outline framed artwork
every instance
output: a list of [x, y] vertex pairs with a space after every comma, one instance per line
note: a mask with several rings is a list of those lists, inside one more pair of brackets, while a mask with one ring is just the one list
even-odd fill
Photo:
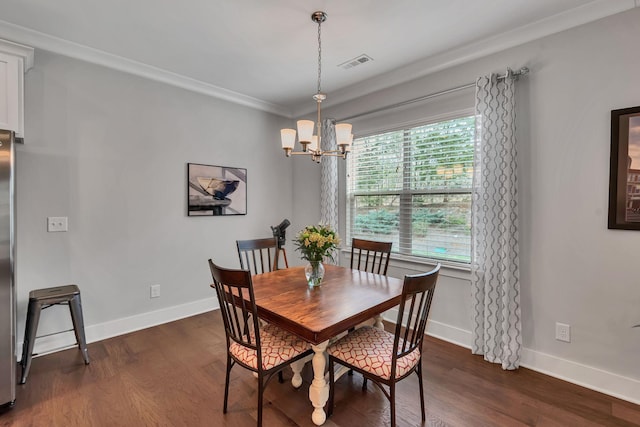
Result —
[[640, 230], [640, 106], [611, 111], [611, 147], [608, 224], [608, 229], [617, 229]]
[[188, 200], [188, 216], [213, 216], [236, 215], [245, 215], [247, 211], [247, 173], [246, 169], [240, 168], [188, 163], [187, 168], [188, 182], [187, 186]]

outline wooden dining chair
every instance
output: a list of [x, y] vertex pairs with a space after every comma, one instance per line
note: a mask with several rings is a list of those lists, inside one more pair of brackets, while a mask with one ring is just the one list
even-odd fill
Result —
[[[362, 239], [352, 238], [350, 268], [378, 274], [386, 275], [388, 268], [392, 246], [392, 242], [382, 242]], [[363, 385], [364, 390], [367, 385], [367, 381], [365, 377]], [[353, 332], [356, 328], [350, 328], [349, 333]], [[349, 376], [353, 375], [353, 371], [349, 370]]]
[[389, 263], [392, 246], [392, 242], [382, 242], [353, 238], [351, 248], [351, 257], [350, 268], [378, 274], [386, 275]]
[[368, 326], [360, 328], [337, 341], [327, 348], [329, 359], [329, 378], [330, 388], [327, 413], [331, 415], [334, 406], [335, 384], [334, 364], [337, 363], [361, 373], [364, 377], [372, 380], [382, 391], [390, 403], [392, 427], [396, 426], [396, 383], [415, 372], [419, 380], [422, 421], [425, 422], [425, 411], [422, 369], [422, 347], [425, 330], [432, 300], [440, 268], [440, 263], [434, 269], [427, 273], [405, 276], [400, 305], [394, 333]]
[[232, 270], [219, 267], [209, 259], [209, 264], [214, 283], [210, 286], [216, 290], [226, 335], [227, 356], [223, 413], [227, 412], [230, 375], [231, 369], [237, 364], [257, 374], [258, 382], [258, 427], [262, 426], [263, 400], [264, 390], [273, 375], [300, 358], [310, 355], [312, 351], [309, 344], [303, 340], [271, 324], [259, 325], [257, 309], [250, 272], [246, 270]]
[[[279, 250], [275, 236], [274, 237], [264, 238], [244, 240], [236, 240], [236, 243], [241, 269], [248, 270], [253, 274], [261, 274], [267, 272], [273, 271], [278, 269]], [[278, 382], [283, 383], [284, 381], [282, 372], [278, 372]], [[288, 268], [288, 263], [285, 254], [284, 259], [286, 268]], [[265, 321], [260, 321], [261, 326]]]
[[248, 270], [253, 274], [260, 274], [272, 271], [277, 269], [277, 261], [279, 254], [279, 249], [277, 245], [277, 240], [273, 237], [265, 238], [246, 240], [237, 240], [236, 242], [241, 269]]

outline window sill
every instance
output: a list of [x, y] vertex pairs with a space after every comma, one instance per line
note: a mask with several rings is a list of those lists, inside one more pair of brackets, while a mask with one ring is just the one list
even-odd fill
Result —
[[[441, 274], [448, 277], [452, 277], [464, 280], [470, 280], [470, 265], [461, 263], [431, 259], [427, 258], [410, 256], [394, 253], [392, 253], [389, 266], [395, 268], [413, 271], [409, 274], [414, 274], [419, 271], [427, 271], [434, 267], [439, 261], [441, 265]], [[351, 248], [347, 247], [340, 250], [342, 259], [347, 267], [349, 265], [351, 256]]]

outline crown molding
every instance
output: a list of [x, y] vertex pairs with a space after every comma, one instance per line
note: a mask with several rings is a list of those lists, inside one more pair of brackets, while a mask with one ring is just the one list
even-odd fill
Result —
[[[514, 47], [618, 13], [626, 11], [640, 6], [640, 0], [597, 0], [567, 11], [495, 36], [480, 40], [464, 46], [434, 55], [409, 65], [363, 81], [343, 89], [332, 92], [330, 98], [323, 103], [323, 108], [333, 107], [363, 96], [423, 77], [477, 59]], [[296, 118], [313, 112], [308, 103], [299, 103], [293, 109]]]
[[[59, 38], [0, 20], [0, 38], [8, 39], [14, 42], [23, 43], [46, 51], [84, 61], [156, 81], [230, 102], [289, 118], [293, 117], [291, 110], [282, 106], [268, 102], [175, 73], [116, 55]], [[8, 42], [14, 45], [21, 46], [16, 43]], [[33, 58], [30, 64], [33, 65]]]
[[0, 39], [0, 52], [6, 53], [23, 58], [24, 70], [25, 73], [34, 66], [34, 50], [32, 47], [26, 46], [16, 43]]
[[[608, 16], [640, 6], [640, 0], [596, 0], [587, 4], [499, 35], [492, 37], [455, 49], [444, 52], [376, 77], [371, 78], [333, 93], [325, 108], [332, 107], [375, 92], [400, 84], [516, 46]], [[312, 112], [309, 103], [299, 104], [293, 108], [289, 108], [262, 100], [139, 62], [52, 36], [0, 20], [0, 38], [11, 40], [13, 45], [23, 44], [54, 53], [99, 65], [223, 100], [289, 118], [300, 116]], [[26, 69], [33, 66], [33, 54], [25, 60]]]

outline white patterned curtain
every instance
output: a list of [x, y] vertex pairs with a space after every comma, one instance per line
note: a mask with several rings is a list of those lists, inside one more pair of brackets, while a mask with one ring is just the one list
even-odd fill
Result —
[[476, 145], [475, 149], [472, 214], [472, 255], [471, 270], [473, 317], [473, 336], [472, 353], [484, 355], [484, 359], [493, 363], [500, 363], [503, 369], [515, 369], [519, 368], [522, 345], [520, 299], [516, 149], [515, 126], [515, 78], [509, 69], [504, 79], [494, 75], [478, 77], [476, 84]]
[[[330, 156], [323, 156], [321, 163], [321, 188], [320, 201], [321, 205], [320, 210], [321, 216], [320, 223], [331, 226], [334, 230], [338, 230], [338, 165], [337, 163], [338, 157]], [[335, 119], [324, 119], [322, 126], [322, 136], [321, 147], [323, 151], [335, 149], [336, 145], [335, 126]]]
[[[321, 223], [333, 227], [336, 231], [338, 228], [338, 167], [337, 162], [338, 158], [333, 156], [323, 156], [321, 163], [321, 196], [320, 198], [321, 206], [320, 210], [321, 214]], [[335, 126], [335, 119], [325, 119], [322, 124], [322, 135], [321, 147], [323, 151], [335, 149], [336, 145]]]

